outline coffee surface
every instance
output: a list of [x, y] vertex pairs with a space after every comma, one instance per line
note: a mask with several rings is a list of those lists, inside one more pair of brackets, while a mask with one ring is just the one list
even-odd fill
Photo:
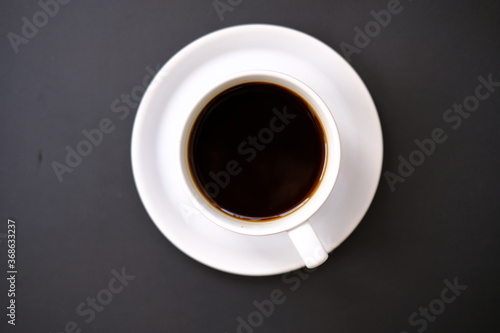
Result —
[[256, 222], [269, 220], [286, 214], [294, 210], [304, 203], [314, 191], [322, 175], [325, 159], [326, 144], [322, 127], [308, 103], [289, 89], [271, 83], [254, 82], [236, 85], [215, 96], [204, 108], [196, 120], [190, 134], [188, 146], [188, 157], [191, 174], [198, 188], [214, 206], [226, 213], [235, 217]]

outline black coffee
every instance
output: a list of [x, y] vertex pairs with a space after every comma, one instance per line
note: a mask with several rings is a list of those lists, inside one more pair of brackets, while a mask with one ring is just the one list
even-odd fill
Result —
[[268, 220], [288, 214], [306, 201], [314, 191], [322, 175], [325, 163], [326, 145], [323, 129], [309, 104], [295, 93], [284, 87], [273, 84], [260, 82], [250, 82], [231, 87], [213, 98], [203, 109], [195, 122], [190, 135], [188, 147], [189, 164], [192, 176], [199, 189], [213, 205], [228, 214], [238, 218], [257, 222]]

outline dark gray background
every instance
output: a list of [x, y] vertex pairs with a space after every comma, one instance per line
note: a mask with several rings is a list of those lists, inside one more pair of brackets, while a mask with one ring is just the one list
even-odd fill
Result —
[[[6, 240], [0, 242], [0, 332], [63, 332], [67, 322], [75, 321], [83, 332], [236, 332], [238, 315], [245, 318], [256, 308], [251, 302], [266, 300], [273, 289], [283, 290], [286, 299], [254, 332], [416, 332], [421, 326], [409, 326], [408, 317], [440, 296], [446, 278], [469, 287], [426, 328], [425, 332], [492, 332], [500, 329], [497, 317], [500, 299], [499, 238], [500, 92], [493, 93], [455, 132], [441, 119], [445, 110], [474, 92], [479, 74], [500, 81], [500, 4], [496, 1], [462, 1], [402, 0], [403, 10], [358, 54], [353, 54], [351, 64], [367, 84], [377, 106], [383, 127], [385, 152], [383, 171], [397, 172], [399, 154], [406, 157], [416, 148], [413, 140], [428, 138], [435, 127], [444, 128], [449, 139], [392, 193], [383, 177], [372, 205], [361, 224], [320, 269], [309, 275], [294, 292], [291, 275], [255, 278], [232, 275], [213, 270], [185, 256], [161, 235], [143, 208], [132, 178], [129, 148], [135, 110], [123, 121], [110, 111], [111, 102], [142, 82], [147, 67], [165, 63], [172, 55], [194, 39], [221, 28], [244, 23], [272, 23], [295, 28], [315, 36], [340, 52], [340, 42], [353, 44], [354, 26], [362, 27], [371, 20], [370, 11], [386, 8], [388, 0], [357, 1], [245, 0], [220, 20], [210, 1], [72, 1], [61, 9], [16, 55], [6, 35], [10, 32], [20, 34], [23, 15], [30, 19], [40, 8], [36, 1], [3, 0], [0, 5], [0, 98], [0, 233], [6, 233], [8, 217], [17, 221], [17, 326], [6, 325]], [[95, 128], [103, 117], [111, 118], [116, 127], [82, 163], [60, 183], [50, 165], [54, 161], [64, 162], [66, 144], [74, 147], [83, 138], [81, 130]], [[107, 286], [112, 270], [123, 268], [136, 278], [89, 324], [74, 309]]]

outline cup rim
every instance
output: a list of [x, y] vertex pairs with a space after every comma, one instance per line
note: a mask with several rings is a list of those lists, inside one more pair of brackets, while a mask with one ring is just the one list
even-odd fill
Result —
[[[209, 220], [225, 229], [245, 235], [269, 235], [293, 229], [310, 219], [324, 203], [332, 191], [336, 181], [340, 167], [341, 155], [340, 137], [336, 123], [328, 107], [320, 97], [308, 86], [299, 80], [281, 72], [266, 70], [253, 70], [236, 73], [221, 80], [206, 92], [202, 96], [190, 111], [182, 129], [180, 144], [180, 167], [183, 187], [185, 192], [196, 209]], [[311, 105], [324, 130], [326, 149], [325, 163], [322, 175], [311, 197], [286, 215], [274, 218], [268, 221], [254, 222], [237, 218], [228, 214], [213, 206], [197, 186], [191, 174], [188, 158], [188, 145], [192, 127], [198, 116], [210, 100], [220, 93], [236, 85], [248, 82], [265, 82], [282, 86], [295, 92]]]

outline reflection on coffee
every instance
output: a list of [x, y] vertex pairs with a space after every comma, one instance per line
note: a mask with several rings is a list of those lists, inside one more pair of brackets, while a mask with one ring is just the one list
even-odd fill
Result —
[[266, 221], [286, 215], [301, 206], [314, 192], [322, 176], [326, 158], [326, 144], [324, 131], [312, 107], [300, 96], [287, 88], [274, 84], [262, 82], [249, 82], [234, 86], [220, 93], [207, 103], [195, 121], [190, 134], [187, 152], [191, 174], [197, 187], [213, 206], [234, 217], [255, 222]]

